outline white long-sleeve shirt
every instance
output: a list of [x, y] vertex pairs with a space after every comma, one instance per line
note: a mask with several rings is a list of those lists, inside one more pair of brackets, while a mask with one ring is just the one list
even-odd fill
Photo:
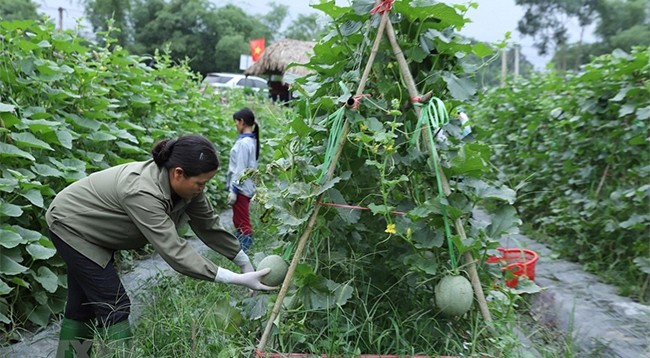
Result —
[[258, 165], [256, 157], [256, 147], [257, 143], [253, 133], [245, 133], [239, 135], [237, 140], [233, 146], [230, 152], [227, 180], [227, 187], [229, 191], [240, 193], [248, 197], [253, 197], [256, 191], [254, 181], [249, 178], [240, 183], [240, 178], [245, 170], [249, 168], [253, 169], [257, 169]]

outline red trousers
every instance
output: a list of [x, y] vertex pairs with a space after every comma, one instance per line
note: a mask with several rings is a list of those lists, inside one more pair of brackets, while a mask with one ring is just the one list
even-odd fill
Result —
[[252, 225], [251, 227], [249, 208], [250, 202], [250, 198], [240, 193], [237, 193], [237, 198], [235, 203], [232, 208], [233, 208], [233, 224], [237, 232], [244, 235], [249, 235], [253, 234]]

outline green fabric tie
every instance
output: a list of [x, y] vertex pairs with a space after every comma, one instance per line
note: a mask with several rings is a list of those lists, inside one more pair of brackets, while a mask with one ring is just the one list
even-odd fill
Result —
[[318, 182], [323, 183], [329, 168], [332, 163], [338, 145], [343, 132], [345, 109], [345, 107], [341, 107], [327, 118], [322, 124], [325, 126], [331, 124], [325, 155], [320, 176]]
[[444, 201], [446, 198], [441, 179], [442, 168], [439, 167], [439, 156], [435, 144], [435, 138], [437, 131], [449, 122], [449, 116], [443, 101], [438, 98], [434, 97], [425, 105], [421, 109], [416, 128], [416, 134], [411, 140], [411, 145], [418, 145], [420, 129], [426, 127], [428, 134], [429, 144], [435, 173], [438, 192], [438, 197], [440, 201], [442, 215], [444, 227], [449, 249], [451, 265], [453, 270], [457, 271], [458, 267], [457, 260], [454, 251], [454, 247], [449, 220], [447, 213], [446, 205]]

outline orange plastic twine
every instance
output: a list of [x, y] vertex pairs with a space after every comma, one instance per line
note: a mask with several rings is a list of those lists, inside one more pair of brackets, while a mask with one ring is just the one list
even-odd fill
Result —
[[360, 104], [361, 99], [364, 97], [371, 97], [371, 94], [360, 94], [352, 97], [352, 98], [354, 102], [352, 106], [352, 109], [357, 110]]
[[382, 15], [386, 12], [390, 11], [394, 2], [394, 0], [383, 0], [370, 11], [370, 14], [373, 15], [377, 13], [381, 15]]

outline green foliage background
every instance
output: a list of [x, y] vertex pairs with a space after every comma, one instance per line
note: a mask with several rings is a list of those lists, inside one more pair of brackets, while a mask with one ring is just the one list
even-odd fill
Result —
[[599, 274], [609, 282], [617, 284], [624, 294], [646, 302], [650, 299], [648, 283], [650, 271], [649, 211], [650, 191], [650, 51], [646, 48], [636, 48], [630, 54], [619, 50], [596, 59], [577, 73], [535, 75], [528, 80], [510, 82], [507, 86], [486, 92], [473, 110], [472, 116], [487, 131], [488, 141], [495, 150], [492, 160], [500, 167], [512, 187], [518, 188], [518, 208], [525, 222], [530, 224], [534, 232], [547, 236], [546, 241], [560, 253], [583, 264], [588, 270]]
[[[211, 139], [221, 152], [222, 161], [226, 158], [235, 132], [231, 127], [233, 107], [217, 105], [224, 99], [201, 92], [198, 75], [190, 71], [186, 64], [173, 64], [167, 53], [156, 54], [154, 67], [147, 66], [151, 59], [132, 55], [109, 42], [103, 48], [90, 44], [72, 32], [54, 32], [54, 24], [29, 21], [0, 22], [0, 214], [0, 319], [4, 330], [10, 331], [15, 327], [47, 324], [51, 316], [62, 311], [65, 295], [64, 269], [46, 235], [45, 211], [54, 195], [68, 184], [98, 170], [129, 161], [148, 159], [150, 150], [156, 141], [186, 133], [200, 133]], [[215, 204], [223, 201], [223, 174], [209, 185]]]

